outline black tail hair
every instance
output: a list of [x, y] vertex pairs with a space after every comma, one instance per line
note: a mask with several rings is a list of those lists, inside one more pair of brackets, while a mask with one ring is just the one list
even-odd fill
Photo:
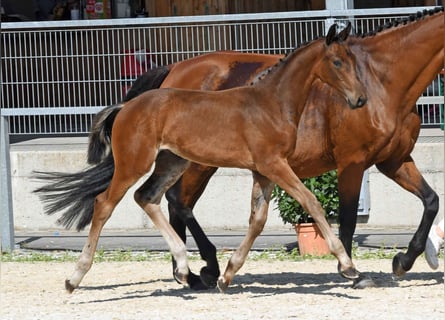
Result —
[[122, 102], [126, 102], [132, 99], [146, 91], [153, 89], [156, 89], [160, 87], [162, 83], [169, 73], [170, 69], [168, 66], [162, 66], [150, 70], [138, 77], [130, 89], [126, 94]]
[[34, 178], [48, 182], [50, 183], [33, 191], [38, 194], [41, 199], [45, 204], [45, 214], [52, 215], [57, 212], [65, 210], [61, 217], [56, 222], [70, 229], [75, 223], [78, 231], [83, 229], [90, 224], [92, 219], [95, 199], [97, 195], [106, 190], [111, 180], [114, 170], [114, 160], [111, 153], [100, 163], [77, 173], [43, 172], [34, 172]]
[[[45, 214], [52, 215], [60, 211], [64, 211], [62, 215], [56, 222], [70, 229], [74, 224], [79, 232], [91, 223], [94, 210], [95, 197], [107, 189], [112, 178], [114, 170], [114, 161], [111, 149], [111, 130], [116, 116], [121, 109], [123, 105], [113, 105], [105, 108], [97, 114], [90, 133], [88, 149], [88, 163], [92, 166], [82, 171], [75, 173], [45, 172], [34, 172], [34, 178], [49, 183], [33, 191], [37, 194], [45, 204]], [[159, 88], [169, 71], [169, 67], [161, 67], [151, 70], [138, 78], [123, 100], [127, 101], [148, 90]]]
[[114, 122], [116, 116], [122, 107], [122, 105], [113, 105], [105, 108], [98, 113], [96, 115], [90, 131], [88, 148], [87, 157], [87, 162], [90, 164], [98, 164], [111, 153], [111, 136], [112, 126]]
[[[120, 104], [107, 107], [101, 111], [96, 115], [90, 133], [87, 160], [89, 164], [97, 164], [101, 162], [103, 158], [107, 156], [110, 152], [111, 135], [112, 127], [115, 118], [120, 109], [124, 105]], [[122, 102], [126, 102], [146, 91], [159, 88], [162, 83], [167, 76], [170, 70], [168, 66], [164, 66], [150, 70], [139, 77], [128, 92]]]

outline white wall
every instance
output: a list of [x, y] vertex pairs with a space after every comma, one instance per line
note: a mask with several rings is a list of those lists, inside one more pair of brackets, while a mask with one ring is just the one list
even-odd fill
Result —
[[[62, 228], [55, 223], [57, 217], [44, 216], [42, 203], [32, 192], [40, 183], [31, 179], [32, 170], [72, 172], [85, 168], [86, 146], [86, 138], [51, 138], [51, 145], [46, 138], [12, 145], [11, 150], [11, 162], [14, 222], [16, 230], [41, 230]], [[195, 214], [202, 226], [206, 228], [217, 228], [234, 229], [247, 227], [250, 210], [250, 193], [252, 185], [252, 179], [249, 171], [236, 169], [220, 169], [210, 182], [202, 197], [195, 207]], [[423, 209], [422, 203], [413, 195], [409, 193], [381, 174], [373, 167], [369, 172], [370, 194], [370, 214], [367, 222], [369, 226], [417, 226], [420, 220]], [[444, 179], [443, 173], [444, 161], [444, 148], [442, 143], [418, 143], [413, 153], [413, 157], [428, 182], [439, 195], [441, 201], [439, 215], [443, 217]], [[109, 229], [123, 228], [134, 229], [153, 227], [146, 214], [134, 203], [131, 190], [116, 209], [105, 227]], [[268, 228], [285, 228], [276, 211], [271, 208], [267, 224]], [[166, 203], [164, 199], [163, 208], [166, 213]]]

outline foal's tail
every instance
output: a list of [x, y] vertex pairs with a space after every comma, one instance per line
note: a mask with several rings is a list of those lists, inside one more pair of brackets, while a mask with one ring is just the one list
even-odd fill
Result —
[[94, 204], [96, 196], [106, 190], [111, 180], [114, 170], [114, 161], [111, 152], [103, 161], [96, 165], [79, 172], [75, 173], [45, 172], [34, 172], [34, 177], [40, 180], [47, 181], [48, 184], [39, 188], [34, 190], [45, 204], [45, 214], [52, 215], [57, 212], [65, 210], [57, 222], [67, 228], [71, 228], [75, 224], [78, 231], [82, 230], [91, 223], [94, 208]]
[[[105, 108], [97, 114], [90, 134], [88, 150], [88, 162], [94, 165], [82, 171], [75, 173], [45, 172], [34, 172], [34, 178], [47, 182], [47, 184], [35, 190], [34, 190], [45, 204], [45, 214], [52, 215], [60, 211], [64, 211], [62, 215], [57, 222], [67, 228], [71, 228], [75, 223], [77, 231], [81, 230], [91, 223], [94, 209], [94, 203], [96, 196], [106, 190], [112, 178], [114, 170], [114, 161], [111, 149], [111, 128], [115, 118], [121, 107], [120, 105], [110, 106]], [[96, 161], [90, 161], [91, 158]]]
[[[92, 126], [90, 134], [89, 141], [87, 160], [89, 164], [98, 164], [110, 153], [111, 149], [110, 145], [111, 141], [111, 131], [114, 120], [122, 105], [118, 105], [114, 106], [111, 106], [104, 109], [96, 115], [95, 120]], [[146, 91], [159, 88], [164, 80], [167, 76], [170, 70], [168, 66], [152, 69], [140, 76], [135, 82], [122, 101], [126, 102]]]
[[117, 114], [121, 109], [123, 105], [113, 105], [105, 108], [98, 113], [96, 115], [90, 131], [88, 148], [87, 157], [87, 162], [90, 164], [99, 164], [107, 157], [111, 154], [111, 132], [113, 123]]
[[[45, 172], [35, 172], [34, 177], [48, 183], [34, 191], [45, 204], [45, 214], [51, 215], [64, 210], [62, 216], [58, 219], [58, 223], [70, 229], [74, 224], [79, 232], [91, 223], [94, 209], [95, 197], [106, 190], [112, 178], [114, 170], [114, 161], [111, 149], [111, 130], [116, 116], [121, 109], [123, 105], [113, 105], [105, 108], [96, 115], [89, 137], [88, 154], [87, 160], [92, 166], [82, 171], [75, 173]], [[139, 78], [124, 99], [125, 102], [147, 90], [158, 88], [167, 75], [169, 70], [168, 66], [151, 70]]]

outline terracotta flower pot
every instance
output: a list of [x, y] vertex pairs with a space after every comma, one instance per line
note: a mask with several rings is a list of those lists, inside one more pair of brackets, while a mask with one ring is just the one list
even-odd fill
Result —
[[309, 254], [315, 256], [329, 255], [330, 251], [326, 241], [322, 235], [316, 223], [303, 223], [295, 225], [295, 229], [297, 233], [298, 243], [300, 255], [304, 255]]

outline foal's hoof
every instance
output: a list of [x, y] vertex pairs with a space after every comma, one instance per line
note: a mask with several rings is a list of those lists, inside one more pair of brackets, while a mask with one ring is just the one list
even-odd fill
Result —
[[228, 283], [226, 283], [224, 278], [222, 277], [223, 276], [219, 277], [217, 284], [218, 288], [221, 293], [225, 293], [228, 287]]
[[177, 282], [181, 284], [185, 284], [187, 283], [187, 279], [188, 273], [184, 273], [180, 272], [178, 268], [176, 268], [174, 272], [174, 277]]
[[70, 282], [70, 280], [66, 279], [65, 282], [65, 288], [67, 291], [67, 292], [71, 294], [77, 287], [74, 287]]
[[355, 289], [363, 289], [368, 288], [377, 287], [376, 283], [368, 276], [361, 274], [360, 275], [358, 279], [353, 280], [352, 288]]
[[216, 276], [211, 273], [207, 267], [203, 267], [200, 271], [200, 278], [203, 284], [209, 288], [215, 288], [217, 285], [218, 275], [216, 275]]
[[399, 252], [396, 256], [394, 256], [392, 264], [393, 272], [395, 276], [400, 277], [404, 276], [408, 269], [403, 266], [402, 261], [403, 253]]
[[360, 272], [359, 272], [353, 267], [348, 268], [343, 270], [338, 265], [338, 270], [342, 277], [343, 277], [350, 280], [354, 280], [359, 278], [360, 276]]

